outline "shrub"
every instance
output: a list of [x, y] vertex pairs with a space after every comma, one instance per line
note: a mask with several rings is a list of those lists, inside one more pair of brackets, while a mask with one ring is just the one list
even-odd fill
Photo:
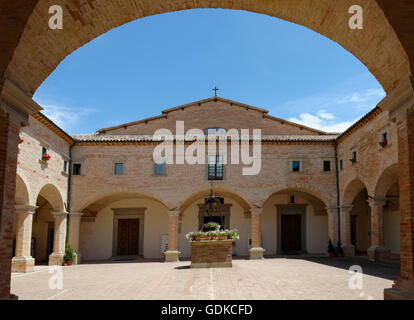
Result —
[[73, 249], [71, 247], [69, 243], [66, 247], [65, 252], [64, 258], [62, 259], [66, 262], [67, 261], [74, 261], [75, 257], [75, 253]]

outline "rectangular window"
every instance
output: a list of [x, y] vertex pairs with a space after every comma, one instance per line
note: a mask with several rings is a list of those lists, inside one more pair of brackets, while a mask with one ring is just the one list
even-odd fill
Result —
[[343, 161], [342, 158], [339, 162], [339, 167], [341, 171], [343, 168]]
[[300, 161], [292, 161], [292, 172], [299, 172], [300, 170]]
[[42, 147], [42, 158], [46, 153], [47, 155], [47, 149], [44, 147]]
[[330, 172], [331, 170], [331, 161], [327, 160], [324, 160], [323, 163], [323, 168], [324, 172]]
[[122, 175], [123, 173], [123, 163], [115, 163], [114, 174], [117, 175]]
[[158, 164], [154, 162], [154, 175], [163, 175], [167, 174], [165, 172], [165, 163]]
[[68, 161], [67, 160], [63, 160], [63, 172], [67, 173], [68, 171]]
[[74, 163], [73, 166], [73, 173], [71, 174], [76, 175], [81, 175], [81, 164], [79, 163]]
[[223, 180], [223, 173], [224, 169], [223, 164], [223, 156], [221, 155], [216, 155], [212, 156], [209, 156], [208, 165], [208, 180]]
[[356, 161], [357, 163], [357, 152], [355, 151], [353, 151], [352, 156], [351, 162], [355, 163]]

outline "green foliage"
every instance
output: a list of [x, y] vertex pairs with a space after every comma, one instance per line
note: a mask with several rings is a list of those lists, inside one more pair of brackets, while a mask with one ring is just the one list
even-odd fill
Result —
[[203, 225], [203, 230], [204, 232], [213, 231], [219, 231], [221, 227], [220, 224], [213, 222], [209, 222]]
[[63, 259], [65, 262], [68, 261], [74, 261], [75, 257], [75, 253], [73, 249], [71, 248], [70, 244], [67, 244], [65, 251], [65, 254]]

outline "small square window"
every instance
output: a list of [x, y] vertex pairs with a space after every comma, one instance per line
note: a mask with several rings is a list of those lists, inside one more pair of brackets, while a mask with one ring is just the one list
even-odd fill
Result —
[[81, 175], [81, 165], [80, 163], [77, 163], [73, 164], [73, 173], [71, 174], [76, 175]]
[[154, 175], [165, 175], [165, 163], [163, 163], [159, 164], [154, 162]]
[[300, 170], [300, 161], [292, 161], [292, 172], [299, 172]]
[[124, 171], [123, 168], [123, 163], [115, 163], [114, 174], [117, 175], [122, 175]]
[[324, 160], [323, 163], [323, 168], [324, 172], [330, 172], [331, 170], [331, 161], [327, 160]]

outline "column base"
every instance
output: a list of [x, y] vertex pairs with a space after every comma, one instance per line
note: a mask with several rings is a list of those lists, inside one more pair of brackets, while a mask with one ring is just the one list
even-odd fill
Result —
[[388, 260], [390, 257], [390, 253], [391, 255], [390, 249], [384, 247], [378, 246], [371, 246], [367, 251], [368, 257], [370, 261], [381, 261]]
[[72, 263], [73, 265], [80, 264], [81, 262], [81, 254], [79, 253], [74, 253], [74, 259]]
[[265, 249], [264, 249], [260, 247], [254, 247], [250, 249], [249, 250], [249, 256], [250, 260], [258, 260], [263, 259], [263, 256]]
[[15, 273], [20, 273], [33, 272], [34, 270], [35, 263], [35, 259], [29, 256], [30, 257], [13, 257], [12, 260], [12, 267], [11, 271]]
[[168, 250], [164, 252], [165, 258], [165, 262], [178, 262], [179, 260], [179, 256], [181, 252], [180, 252], [177, 250]]
[[57, 253], [53, 253], [49, 256], [49, 260], [48, 265], [50, 266], [55, 265], [62, 266], [63, 262], [64, 254]]
[[342, 250], [343, 250], [345, 258], [346, 257], [355, 256], [355, 246], [351, 244], [345, 244], [341, 246]]
[[412, 284], [404, 284], [402, 280], [397, 280], [393, 286], [394, 287], [390, 288], [384, 289], [384, 300], [414, 300], [414, 285]]
[[11, 294], [5, 297], [0, 297], [0, 300], [18, 300], [18, 296], [14, 295], [15, 294]]

